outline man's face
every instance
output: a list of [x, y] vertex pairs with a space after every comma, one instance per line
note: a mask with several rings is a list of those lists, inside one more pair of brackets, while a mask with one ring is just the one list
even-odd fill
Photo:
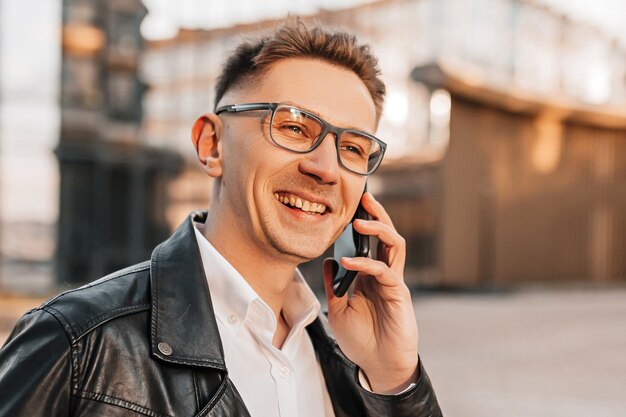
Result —
[[[229, 216], [229, 230], [237, 234], [230, 237], [248, 239], [257, 248], [271, 256], [285, 257], [300, 262], [320, 256], [335, 240], [352, 217], [364, 189], [365, 177], [350, 172], [339, 166], [334, 136], [328, 135], [319, 147], [310, 153], [298, 154], [278, 147], [269, 138], [269, 126], [261, 121], [269, 121], [267, 110], [235, 114], [220, 114], [223, 124], [221, 139], [223, 152], [222, 167], [221, 207], [232, 211]], [[375, 133], [376, 115], [374, 103], [365, 85], [353, 72], [319, 60], [290, 58], [277, 61], [252, 87], [240, 88], [226, 94], [219, 105], [261, 102], [274, 102], [288, 104], [313, 112], [323, 119], [339, 127], [351, 127], [371, 133]], [[288, 204], [298, 199], [303, 202], [302, 209]]]

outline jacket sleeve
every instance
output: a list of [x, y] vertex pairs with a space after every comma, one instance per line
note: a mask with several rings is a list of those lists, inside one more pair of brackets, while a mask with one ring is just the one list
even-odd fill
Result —
[[44, 310], [36, 309], [27, 313], [19, 320], [5, 344], [0, 351], [0, 417], [10, 417], [69, 416], [70, 406], [71, 362], [70, 345], [65, 332], [55, 317]]
[[374, 393], [363, 388], [358, 383], [358, 369], [355, 377], [355, 381], [359, 386], [359, 394], [367, 412], [367, 416], [420, 417], [441, 417], [442, 415], [433, 387], [420, 359], [419, 362], [419, 377], [414, 387], [398, 395], [383, 395]]

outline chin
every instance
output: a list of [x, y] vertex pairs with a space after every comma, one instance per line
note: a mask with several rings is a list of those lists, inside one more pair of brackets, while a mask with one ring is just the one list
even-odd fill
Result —
[[321, 256], [330, 245], [330, 243], [319, 241], [315, 242], [311, 237], [303, 237], [299, 239], [289, 239], [282, 236], [277, 236], [269, 233], [267, 236], [270, 244], [279, 254], [293, 258], [295, 262], [300, 263], [307, 262], [320, 256]]

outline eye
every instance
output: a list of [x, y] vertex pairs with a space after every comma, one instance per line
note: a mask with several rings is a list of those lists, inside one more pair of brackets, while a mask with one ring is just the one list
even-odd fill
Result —
[[302, 130], [300, 126], [293, 124], [295, 125], [289, 125], [285, 126], [285, 128], [296, 134], [304, 134], [303, 129]]
[[304, 125], [299, 123], [293, 122], [283, 122], [278, 126], [281, 134], [286, 135], [292, 137], [298, 137], [309, 138], [309, 129]]
[[357, 156], [362, 156], [364, 155], [363, 151], [359, 146], [347, 144], [343, 144], [339, 147], [341, 151], [346, 151]]

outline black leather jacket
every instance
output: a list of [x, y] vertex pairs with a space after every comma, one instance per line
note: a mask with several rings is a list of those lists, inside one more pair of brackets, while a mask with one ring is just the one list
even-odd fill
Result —
[[[144, 416], [250, 416], [243, 402], [228, 376], [218, 330], [191, 220], [187, 220], [172, 237], [155, 249], [150, 261], [117, 272], [81, 288], [63, 293], [23, 316], [0, 352], [0, 417], [71, 416], [106, 416], [111, 417]], [[429, 380], [424, 370], [415, 388], [398, 396], [377, 395], [362, 389], [356, 381], [357, 367], [345, 357], [328, 333], [324, 318], [319, 318], [307, 327], [320, 361], [336, 416], [440, 416], [441, 412]]]

